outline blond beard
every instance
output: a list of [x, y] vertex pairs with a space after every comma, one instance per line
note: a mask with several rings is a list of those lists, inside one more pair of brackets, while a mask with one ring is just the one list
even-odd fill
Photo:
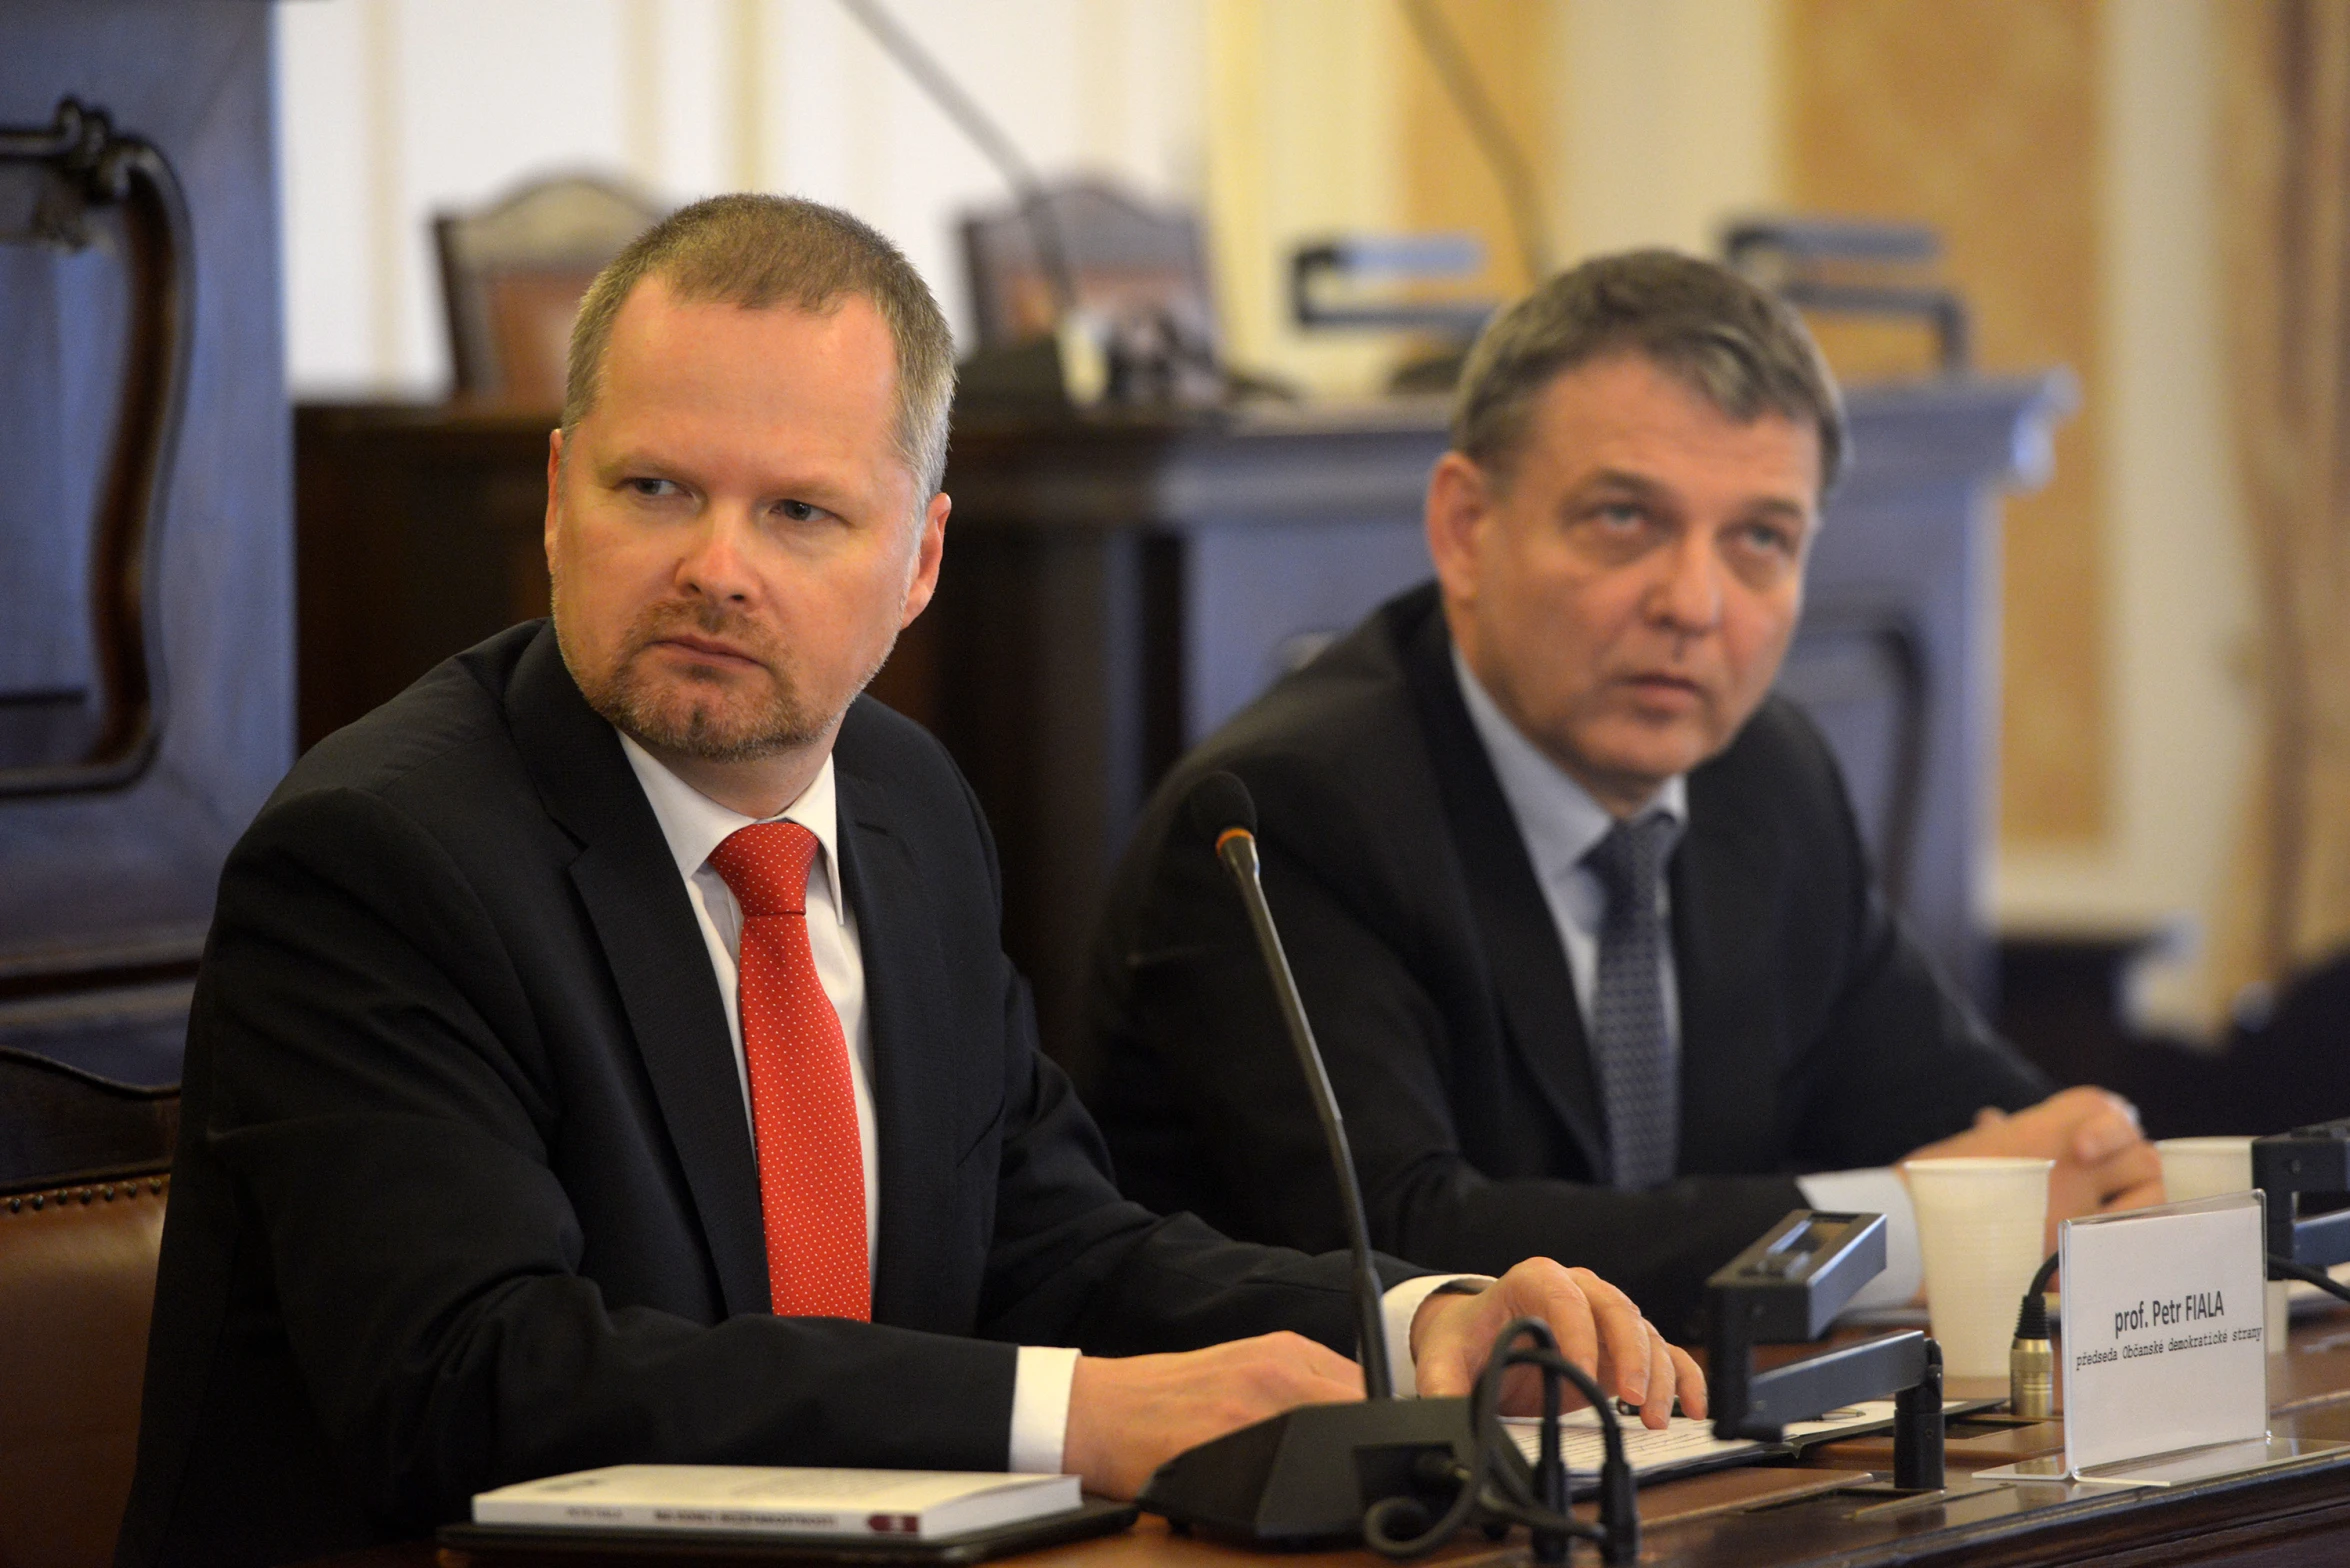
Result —
[[[656, 605], [641, 613], [627, 631], [618, 654], [607, 668], [591, 669], [566, 631], [559, 584], [553, 593], [557, 642], [580, 690], [593, 710], [651, 751], [716, 763], [755, 761], [817, 744], [830, 733], [845, 709], [821, 714], [796, 691], [783, 669], [779, 651], [747, 621], [709, 603]], [[761, 702], [729, 690], [726, 681], [689, 672], [669, 680], [651, 675], [639, 663], [641, 655], [663, 635], [686, 626], [708, 636], [723, 636], [751, 650], [771, 682], [771, 694]], [[886, 651], [851, 689], [860, 692], [887, 658]]]

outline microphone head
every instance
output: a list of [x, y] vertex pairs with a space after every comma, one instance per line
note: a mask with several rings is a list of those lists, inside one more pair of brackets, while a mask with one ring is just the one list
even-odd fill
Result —
[[1191, 789], [1187, 798], [1187, 808], [1191, 823], [1199, 835], [1212, 843], [1220, 841], [1225, 834], [1235, 829], [1253, 836], [1257, 820], [1253, 800], [1245, 785], [1231, 772], [1218, 770], [1203, 777]]

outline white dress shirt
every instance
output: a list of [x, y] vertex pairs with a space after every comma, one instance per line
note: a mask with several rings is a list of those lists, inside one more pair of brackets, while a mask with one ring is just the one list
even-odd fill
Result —
[[[866, 1203], [869, 1271], [878, 1237], [878, 1169], [871, 1044], [861, 956], [853, 913], [840, 889], [835, 765], [829, 754], [808, 789], [770, 820], [792, 820], [811, 831], [820, 847], [809, 873], [805, 907], [811, 954], [820, 984], [838, 1016], [849, 1051], [849, 1066], [861, 1147]], [[620, 741], [670, 848], [705, 938], [723, 1004], [748, 1121], [751, 1092], [739, 1018], [738, 959], [742, 919], [739, 904], [708, 858], [729, 835], [755, 821], [711, 800], [676, 776], [625, 732]], [[1061, 1347], [1018, 1346], [1007, 1468], [1017, 1472], [1058, 1473], [1062, 1469], [1070, 1395], [1078, 1350]], [[1479, 1276], [1433, 1276], [1408, 1281], [1385, 1293], [1391, 1371], [1399, 1394], [1415, 1391], [1409, 1348], [1409, 1326], [1423, 1300], [1448, 1279]]]
[[[1462, 698], [1519, 829], [1565, 954], [1587, 1038], [1592, 1030], [1600, 931], [1608, 898], [1603, 883], [1583, 860], [1612, 827], [1615, 818], [1517, 728], [1477, 680], [1456, 645], [1451, 656]], [[1803, 1175], [1795, 1178], [1807, 1205], [1826, 1211], [1881, 1212], [1888, 1220], [1887, 1267], [1852, 1299], [1854, 1309], [1901, 1305], [1915, 1297], [1923, 1280], [1914, 1213], [1905, 1185], [1893, 1170], [1879, 1168]], [[1667, 1047], [1678, 1064], [1677, 973], [1669, 943], [1661, 961]], [[1653, 805], [1685, 827], [1688, 820], [1686, 776], [1674, 776], [1661, 786]], [[1670, 922], [1670, 884], [1659, 890], [1661, 911]]]

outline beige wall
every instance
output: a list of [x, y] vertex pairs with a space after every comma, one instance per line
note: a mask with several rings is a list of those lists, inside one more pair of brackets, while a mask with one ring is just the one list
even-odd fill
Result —
[[1783, 197], [1785, 152], [1779, 46], [1787, 15], [1777, 0], [1573, 0], [1557, 7], [1553, 132], [1558, 150], [1564, 255], [1569, 258], [1636, 245], [1664, 244], [1705, 253], [1714, 252], [1722, 219], [1777, 205]]
[[1284, 267], [1296, 245], [1340, 233], [1391, 232], [1402, 219], [1399, 68], [1404, 35], [1392, 7], [1358, 0], [1210, 0], [1207, 31], [1206, 209], [1229, 352], [1241, 364], [1278, 373], [1325, 397], [1360, 395], [1376, 390], [1394, 356], [1393, 345], [1352, 333], [1300, 334], [1290, 323]]
[[[2101, 537], [2103, 450], [2097, 438], [2109, 409], [2100, 355], [2099, 14], [2095, 0], [2037, 0], [2029, 5], [1953, 6], [1942, 0], [1791, 0], [1782, 98], [1789, 108], [1788, 201], [1803, 210], [1926, 222], [1944, 237], [1943, 274], [1964, 293], [1973, 314], [1976, 364], [1990, 372], [2028, 372], [2068, 365], [2082, 386], [2081, 412], [2057, 428], [2052, 481], [2006, 505], [2002, 560], [2002, 661], [2011, 673], [2001, 701], [1999, 810], [2002, 841], [2010, 847], [2097, 842], [2106, 830], [2108, 739], [2102, 649], [2106, 582]], [[1827, 321], [1821, 334], [1831, 360], [1850, 382], [1918, 372], [1924, 362], [1922, 334]]]
[[2226, 1001], [2208, 990], [2197, 929], [2219, 905], [2229, 852], [2235, 846], [2254, 739], [2248, 653], [2254, 606], [2227, 420], [2216, 211], [2218, 180], [2211, 31], [2217, 0], [2108, 0], [2102, 12], [2098, 215], [2105, 249], [2098, 299], [2106, 412], [2099, 429], [2107, 487], [2100, 517], [2108, 620], [2102, 646], [2110, 718], [2105, 831], [2090, 843], [2008, 847], [2000, 863], [1998, 914], [2011, 927], [2136, 926], [2176, 912], [2189, 918], [2178, 960], [2149, 974], [2145, 1004], [2154, 1015], [2192, 1024]]

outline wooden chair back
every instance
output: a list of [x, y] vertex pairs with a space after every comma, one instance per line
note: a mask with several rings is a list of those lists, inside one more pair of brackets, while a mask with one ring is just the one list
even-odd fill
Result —
[[1058, 242], [1065, 258], [1076, 309], [1113, 319], [1140, 314], [1161, 318], [1185, 340], [1212, 356], [1217, 348], [1218, 330], [1200, 223], [1189, 211], [1153, 207], [1105, 183], [1077, 181], [1054, 185], [1030, 203], [976, 213], [963, 220], [964, 249], [980, 346], [1005, 346], [1054, 330], [1059, 292], [1038, 244]]
[[597, 272], [635, 236], [665, 215], [661, 205], [616, 183], [590, 176], [566, 176], [534, 182], [479, 212], [440, 215], [434, 220], [456, 392], [464, 398], [551, 410], [561, 405], [569, 331], [581, 297]]

